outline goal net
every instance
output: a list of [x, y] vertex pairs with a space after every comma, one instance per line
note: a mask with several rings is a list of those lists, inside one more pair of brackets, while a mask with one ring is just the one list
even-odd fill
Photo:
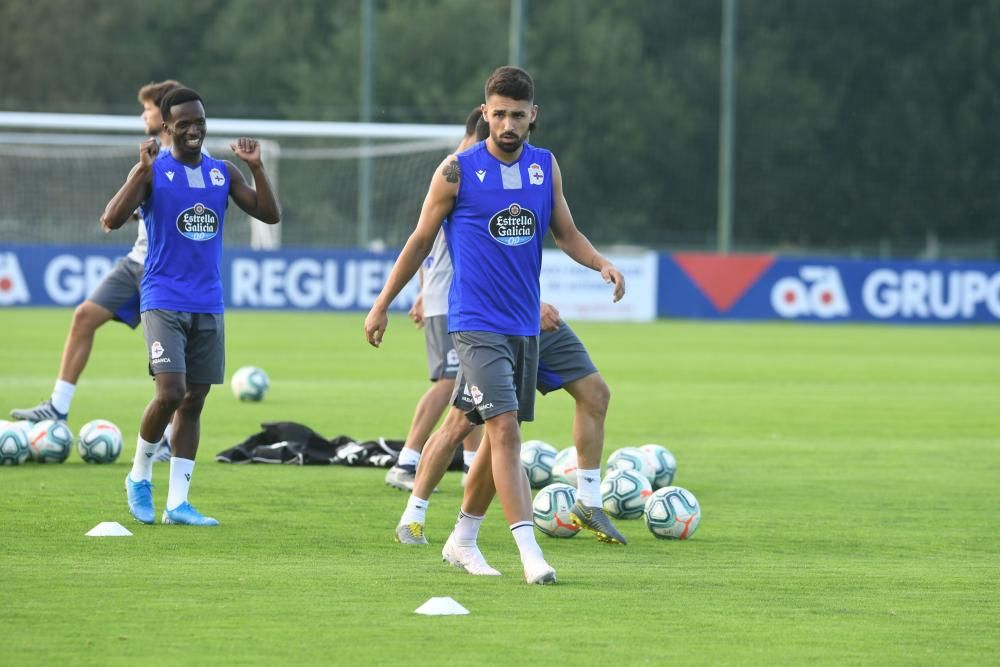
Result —
[[[226, 245], [262, 248], [317, 246], [356, 247], [400, 247], [414, 226], [433, 171], [461, 139], [462, 126], [412, 126], [379, 124], [225, 120], [210, 120], [205, 149], [216, 158], [232, 161], [250, 182], [250, 172], [228, 147], [237, 135], [261, 138], [263, 159], [282, 206], [283, 224], [272, 227], [251, 219], [232, 203], [226, 214]], [[141, 127], [135, 117], [46, 114], [0, 114], [0, 243], [131, 244], [131, 224], [112, 234], [103, 234], [98, 218], [137, 160]]]

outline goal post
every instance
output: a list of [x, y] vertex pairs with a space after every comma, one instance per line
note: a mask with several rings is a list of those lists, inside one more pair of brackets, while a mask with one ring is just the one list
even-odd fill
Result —
[[[463, 125], [439, 125], [263, 120], [210, 118], [206, 150], [216, 157], [242, 165], [228, 146], [237, 136], [251, 136], [262, 140], [262, 156], [283, 207], [283, 223], [275, 227], [251, 220], [248, 225], [238, 223], [247, 217], [234, 206], [228, 211], [226, 244], [270, 250], [282, 246], [401, 247], [416, 221], [433, 170], [462, 137]], [[144, 128], [138, 116], [0, 112], [0, 180], [5, 186], [0, 202], [0, 242], [69, 243], [128, 243], [120, 236], [103, 234], [96, 221], [109, 198], [114, 194], [137, 159]], [[367, 170], [372, 186], [364, 208], [359, 201], [360, 173]], [[370, 220], [359, 220], [363, 208], [370, 213]]]

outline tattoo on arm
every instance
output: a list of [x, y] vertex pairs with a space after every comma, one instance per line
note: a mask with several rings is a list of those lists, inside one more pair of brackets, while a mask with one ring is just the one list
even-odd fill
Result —
[[460, 180], [461, 171], [458, 160], [454, 159], [443, 169], [443, 173], [448, 183], [456, 183]]

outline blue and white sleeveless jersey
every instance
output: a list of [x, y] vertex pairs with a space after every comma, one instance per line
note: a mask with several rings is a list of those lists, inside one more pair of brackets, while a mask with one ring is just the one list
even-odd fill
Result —
[[224, 309], [223, 293], [220, 269], [224, 218], [229, 198], [229, 174], [225, 163], [204, 154], [198, 167], [190, 167], [178, 161], [169, 153], [154, 161], [151, 193], [140, 209], [146, 224], [148, 239], [148, 252], [141, 287], [141, 311], [159, 309], [198, 313], [222, 313]]
[[453, 277], [449, 295], [449, 331], [486, 331], [508, 335], [538, 336], [540, 328], [540, 275], [543, 241], [549, 227], [553, 205], [552, 156], [549, 151], [524, 144], [519, 160], [509, 165], [491, 156], [484, 140], [457, 156], [461, 171], [461, 178], [454, 208], [443, 225], [453, 265]]

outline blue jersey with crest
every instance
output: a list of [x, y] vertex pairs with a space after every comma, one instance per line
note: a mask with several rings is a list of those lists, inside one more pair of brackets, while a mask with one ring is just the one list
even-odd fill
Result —
[[517, 161], [508, 165], [491, 155], [484, 140], [458, 155], [461, 176], [455, 206], [443, 224], [454, 271], [449, 296], [449, 331], [486, 331], [509, 335], [538, 335], [540, 328], [540, 275], [543, 241], [549, 227], [553, 205], [552, 156], [549, 151], [525, 144]]
[[151, 193], [140, 209], [146, 224], [149, 246], [141, 288], [141, 311], [158, 309], [198, 313], [222, 313], [224, 309], [223, 291], [220, 270], [224, 218], [229, 198], [229, 175], [226, 164], [203, 153], [197, 167], [187, 166], [166, 152], [153, 162]]

